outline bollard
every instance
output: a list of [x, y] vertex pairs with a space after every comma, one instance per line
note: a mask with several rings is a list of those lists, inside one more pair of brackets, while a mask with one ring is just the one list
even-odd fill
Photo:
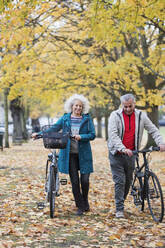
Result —
[[3, 139], [4, 133], [2, 132], [0, 132], [0, 148], [3, 152]]

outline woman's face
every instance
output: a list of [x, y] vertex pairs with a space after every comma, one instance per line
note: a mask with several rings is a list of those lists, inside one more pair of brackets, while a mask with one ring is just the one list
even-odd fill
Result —
[[81, 101], [79, 100], [75, 100], [74, 104], [72, 106], [72, 114], [76, 116], [81, 116], [82, 111], [83, 109], [83, 105]]

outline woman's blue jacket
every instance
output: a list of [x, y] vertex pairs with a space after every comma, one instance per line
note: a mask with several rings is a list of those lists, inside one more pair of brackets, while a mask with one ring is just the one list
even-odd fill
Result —
[[[94, 140], [95, 138], [95, 128], [92, 120], [89, 114], [83, 114], [82, 117], [82, 121], [80, 125], [79, 134], [81, 137], [81, 139], [82, 140], [78, 141], [79, 159], [80, 173], [83, 174], [87, 174], [93, 172], [93, 164], [92, 153], [91, 149], [90, 140]], [[70, 140], [69, 138], [66, 149], [60, 149], [58, 163], [58, 167], [60, 172], [62, 173], [69, 174], [69, 164], [70, 144]], [[62, 117], [48, 130], [57, 131], [63, 130], [64, 133], [67, 132], [71, 133], [71, 113], [67, 113], [62, 116]]]

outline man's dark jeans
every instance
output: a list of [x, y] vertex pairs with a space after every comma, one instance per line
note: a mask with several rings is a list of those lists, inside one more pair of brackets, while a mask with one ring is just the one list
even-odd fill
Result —
[[116, 207], [116, 211], [123, 211], [124, 209], [124, 201], [126, 198], [129, 192], [130, 187], [132, 182], [133, 173], [135, 165], [135, 156], [130, 157], [126, 155], [118, 154], [114, 155], [110, 153], [109, 152], [109, 156], [112, 174], [113, 180], [115, 184], [115, 197]]
[[[88, 201], [89, 182], [89, 178], [90, 174], [80, 174], [80, 178], [79, 175], [79, 159], [78, 154], [70, 154], [69, 169], [69, 173], [71, 181], [72, 186], [72, 190], [74, 197], [76, 205], [79, 209], [83, 210], [87, 207]], [[81, 188], [80, 186], [81, 183]]]

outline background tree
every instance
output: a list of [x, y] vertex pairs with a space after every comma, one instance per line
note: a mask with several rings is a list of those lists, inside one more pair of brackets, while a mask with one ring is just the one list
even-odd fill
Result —
[[[124, 93], [131, 92], [137, 96], [137, 105], [147, 110], [151, 116], [151, 118], [157, 125], [158, 106], [163, 104], [163, 95], [162, 90], [164, 86], [163, 63], [164, 63], [163, 44], [164, 34], [163, 13], [164, 5], [163, 1], [148, 2], [144, 1], [96, 1], [50, 1], [46, 3], [39, 1], [35, 1], [23, 3], [12, 4], [8, 1], [8, 10], [3, 10], [4, 20], [1, 31], [2, 37], [0, 43], [2, 60], [1, 67], [1, 87], [7, 87], [10, 89], [9, 94], [9, 100], [20, 99], [20, 107], [24, 109], [24, 105], [28, 105], [29, 112], [34, 114], [35, 110], [40, 109], [39, 113], [44, 113], [40, 110], [45, 108], [47, 112], [53, 113], [51, 102], [55, 99], [61, 106], [65, 99], [71, 94], [75, 92], [83, 93], [91, 99], [92, 104], [106, 107], [113, 109], [118, 107], [120, 103], [119, 96]], [[13, 14], [13, 8], [18, 13], [16, 18]], [[96, 94], [96, 100], [93, 99], [93, 94]], [[23, 33], [24, 39], [20, 39]], [[34, 4], [38, 4], [36, 9]]]
[[[116, 1], [115, 3], [112, 1], [94, 1], [91, 11], [87, 12], [89, 17], [93, 16], [92, 35], [97, 42], [98, 46], [100, 43], [104, 56], [104, 61], [110, 61], [104, 63], [104, 66], [99, 66], [100, 70], [97, 74], [97, 78], [102, 77], [101, 84], [107, 91], [115, 82], [113, 89], [118, 88], [119, 95], [125, 91], [134, 92], [137, 96], [137, 105], [147, 110], [150, 117], [153, 122], [158, 126], [158, 106], [164, 103], [164, 96], [162, 91], [165, 82], [163, 73], [164, 59], [164, 50], [162, 49], [164, 44], [164, 33], [163, 10], [165, 6], [164, 1], [146, 2], [148, 1]], [[105, 80], [108, 75], [109, 81]], [[100, 73], [102, 69], [105, 73]], [[112, 57], [112, 51], [115, 56]]]

